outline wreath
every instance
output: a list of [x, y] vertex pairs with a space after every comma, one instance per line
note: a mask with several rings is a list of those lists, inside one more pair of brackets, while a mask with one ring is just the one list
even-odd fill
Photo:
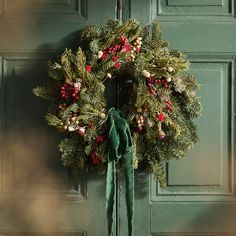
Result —
[[[82, 168], [93, 169], [100, 173], [107, 173], [108, 179], [108, 184], [114, 181], [116, 169], [123, 170], [127, 173], [127, 188], [132, 190], [132, 171], [140, 165], [148, 167], [162, 186], [166, 184], [164, 172], [165, 163], [174, 158], [181, 159], [198, 139], [196, 129], [193, 119], [201, 114], [201, 107], [199, 98], [196, 94], [199, 86], [194, 78], [186, 73], [189, 67], [189, 63], [184, 55], [180, 51], [168, 49], [168, 43], [161, 39], [160, 25], [156, 22], [143, 28], [136, 20], [132, 19], [123, 24], [115, 20], [109, 20], [104, 28], [95, 25], [84, 28], [78, 41], [79, 46], [77, 50], [66, 49], [56, 62], [49, 62], [49, 74], [51, 79], [47, 87], [38, 87], [33, 90], [35, 94], [51, 101], [46, 118], [49, 125], [54, 126], [60, 131], [66, 134], [59, 147], [62, 154], [61, 158], [64, 166], [71, 168], [76, 172]], [[111, 80], [116, 80], [117, 84], [125, 84], [127, 103], [118, 108], [108, 108], [106, 97], [106, 84]], [[108, 188], [108, 198], [112, 190]], [[126, 158], [121, 158], [122, 154]]]

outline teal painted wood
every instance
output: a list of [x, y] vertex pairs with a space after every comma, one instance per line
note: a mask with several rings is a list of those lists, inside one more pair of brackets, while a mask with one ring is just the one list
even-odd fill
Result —
[[[162, 37], [170, 42], [170, 47], [178, 49], [187, 54], [191, 64], [190, 72], [196, 76], [201, 86], [200, 92], [203, 108], [203, 116], [196, 121], [200, 135], [200, 142], [188, 154], [186, 158], [180, 161], [170, 161], [166, 168], [168, 179], [168, 188], [161, 188], [151, 175], [147, 173], [136, 179], [135, 206], [135, 221], [134, 236], [148, 235], [163, 236], [184, 235], [188, 236], [203, 235], [236, 235], [235, 220], [236, 209], [234, 159], [235, 155], [234, 147], [235, 143], [235, 118], [234, 114], [235, 104], [235, 95], [234, 88], [236, 49], [236, 25], [234, 9], [234, 1], [221, 1], [213, 0], [207, 1], [163, 0], [152, 0], [148, 1], [136, 0], [131, 0], [130, 16], [138, 19], [144, 25], [155, 20], [160, 21], [162, 28]], [[126, 235], [126, 221], [121, 218], [120, 223], [120, 235]], [[123, 188], [121, 183], [121, 203], [124, 199]], [[125, 214], [124, 206], [121, 206], [120, 216]]]
[[[46, 77], [44, 64], [49, 57], [53, 57], [67, 45], [76, 46], [76, 31], [83, 26], [94, 23], [103, 25], [107, 19], [115, 16], [115, 1], [106, 0], [98, 1], [73, 0], [43, 1], [26, 1], [19, 3], [12, 0], [8, 0], [1, 11], [0, 64], [0, 97], [1, 152], [0, 167], [0, 234], [5, 235], [106, 235], [105, 194], [105, 180], [89, 174], [76, 189], [68, 190], [67, 174], [62, 169], [56, 159], [58, 155], [56, 144], [51, 137], [56, 137], [56, 132], [47, 128], [41, 119], [47, 105], [31, 94], [31, 89]], [[196, 75], [202, 85], [201, 95], [203, 106], [206, 111], [198, 121], [201, 141], [189, 154], [185, 161], [171, 161], [167, 167], [169, 179], [167, 189], [160, 188], [150, 174], [136, 171], [134, 235], [139, 236], [153, 235], [157, 236], [184, 235], [192, 236], [199, 235], [232, 235], [236, 233], [234, 222], [236, 209], [234, 179], [235, 181], [234, 162], [234, 113], [235, 105], [234, 80], [236, 49], [235, 39], [236, 29], [233, 1], [208, 0], [199, 2], [182, 0], [147, 0], [122, 1], [123, 9], [121, 13], [124, 20], [131, 16], [146, 24], [156, 19], [161, 21], [163, 37], [169, 41], [172, 47], [187, 53], [192, 63], [191, 72]], [[121, 182], [119, 204], [118, 235], [127, 235], [126, 213], [123, 182]]]
[[88, 24], [97, 24], [104, 25], [107, 19], [115, 17], [115, 0], [88, 1], [84, 0], [52, 0], [42, 1], [38, 0], [18, 1], [8, 0], [0, 4], [5, 9], [0, 9], [0, 31], [1, 35], [0, 40], [0, 129], [0, 235], [86, 235], [97, 236], [106, 235], [107, 230], [105, 204], [105, 177], [100, 177], [90, 174], [82, 175], [79, 183], [69, 183], [68, 173], [63, 169], [59, 160], [59, 154], [57, 147], [59, 137], [56, 131], [47, 127], [46, 123], [42, 120], [47, 108], [47, 103], [32, 95], [32, 88], [39, 84], [45, 84], [47, 76], [47, 61], [51, 58], [55, 58], [57, 54], [63, 50], [65, 46], [70, 47], [77, 46], [78, 35], [77, 31]]

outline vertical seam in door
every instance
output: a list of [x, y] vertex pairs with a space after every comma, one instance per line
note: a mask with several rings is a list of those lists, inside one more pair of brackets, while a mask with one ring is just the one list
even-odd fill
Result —
[[[116, 226], [116, 234], [117, 236], [120, 235], [120, 229], [119, 231], [120, 225], [120, 219], [119, 215], [120, 205], [120, 193], [119, 189], [120, 189], [119, 173], [116, 173], [116, 187], [115, 192], [116, 192], [115, 196], [116, 196], [115, 202], [116, 206], [116, 212], [115, 216]], [[115, 10], [116, 16], [116, 20], [121, 20], [121, 11], [122, 13], [121, 4], [121, 0], [116, 0]], [[118, 109], [119, 105], [119, 84], [117, 79], [116, 81], [116, 106]]]

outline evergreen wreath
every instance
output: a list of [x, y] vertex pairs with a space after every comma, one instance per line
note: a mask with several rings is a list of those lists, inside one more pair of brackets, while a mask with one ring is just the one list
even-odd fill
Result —
[[[137, 168], [139, 164], [149, 167], [161, 185], [165, 186], [164, 165], [172, 158], [181, 159], [198, 139], [193, 118], [199, 116], [201, 112], [201, 105], [196, 92], [199, 86], [193, 77], [185, 73], [189, 67], [189, 63], [181, 52], [168, 49], [168, 43], [162, 40], [159, 26], [156, 22], [143, 28], [136, 20], [132, 19], [123, 24], [115, 20], [108, 21], [106, 27], [102, 28], [96, 25], [87, 27], [83, 29], [79, 43], [80, 47], [75, 52], [70, 49], [65, 49], [57, 62], [49, 63], [49, 74], [51, 79], [47, 87], [38, 87], [33, 90], [34, 94], [51, 101], [49, 111], [46, 116], [47, 123], [67, 134], [59, 146], [62, 156], [62, 161], [65, 167], [69, 167], [77, 172], [82, 168], [93, 169], [101, 173], [106, 173], [109, 153], [108, 122], [109, 113], [104, 93], [105, 89], [105, 81], [113, 79], [131, 81], [130, 90], [127, 94], [128, 103], [121, 107], [126, 116], [131, 132], [134, 150], [133, 161], [133, 168]], [[121, 171], [123, 167], [122, 162], [117, 162], [118, 167]]]

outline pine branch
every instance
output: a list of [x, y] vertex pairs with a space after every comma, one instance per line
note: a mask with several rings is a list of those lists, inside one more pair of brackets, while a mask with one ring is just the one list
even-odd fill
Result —
[[39, 86], [37, 87], [32, 90], [35, 95], [40, 97], [46, 99], [46, 100], [55, 101], [55, 97], [53, 95], [52, 88], [48, 87], [43, 87]]
[[48, 124], [48, 125], [58, 127], [62, 127], [63, 125], [63, 123], [61, 119], [60, 119], [56, 116], [50, 113], [49, 113], [47, 114], [46, 114], [45, 118]]

